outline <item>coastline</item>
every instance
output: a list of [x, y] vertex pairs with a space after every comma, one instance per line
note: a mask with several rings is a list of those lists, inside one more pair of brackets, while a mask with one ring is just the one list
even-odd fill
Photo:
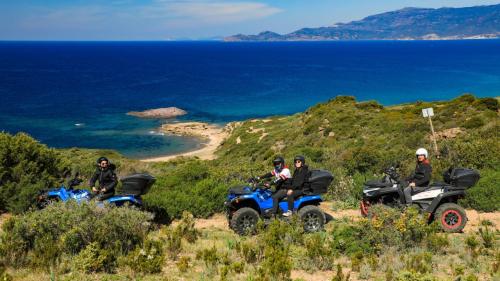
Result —
[[212, 160], [216, 158], [215, 153], [217, 149], [226, 139], [230, 134], [232, 130], [232, 123], [229, 123], [223, 126], [200, 122], [180, 122], [176, 123], [166, 123], [161, 126], [160, 131], [170, 135], [185, 136], [190, 136], [199, 138], [202, 144], [200, 148], [194, 150], [168, 155], [142, 159], [139, 161], [146, 162], [166, 162], [181, 157], [197, 157], [202, 160]]

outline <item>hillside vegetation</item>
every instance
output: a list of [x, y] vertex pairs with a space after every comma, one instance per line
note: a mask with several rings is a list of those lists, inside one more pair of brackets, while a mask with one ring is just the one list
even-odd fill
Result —
[[[433, 107], [436, 115], [433, 120], [437, 132], [440, 157], [431, 152], [434, 180], [441, 180], [441, 172], [452, 165], [479, 169], [482, 178], [477, 185], [469, 190], [463, 204], [481, 211], [495, 211], [499, 209], [500, 196], [498, 186], [500, 178], [499, 104], [497, 99], [464, 95], [451, 101], [383, 107], [375, 102], [357, 102], [351, 97], [341, 96], [294, 115], [232, 123], [233, 132], [218, 151], [217, 160], [180, 159], [164, 163], [148, 163], [127, 159], [115, 152], [106, 150], [69, 149], [61, 150], [51, 149], [22, 133], [15, 135], [0, 133], [0, 213], [9, 212], [15, 215], [0, 215], [0, 280], [314, 280], [495, 280], [500, 277], [499, 231], [497, 225], [487, 220], [475, 222], [477, 226], [463, 234], [438, 233], [436, 225], [427, 225], [427, 218], [414, 209], [399, 210], [374, 207], [374, 219], [352, 218], [331, 220], [322, 233], [304, 234], [297, 220], [288, 223], [273, 220], [268, 227], [259, 226], [258, 233], [252, 237], [240, 237], [225, 228], [196, 229], [194, 217], [206, 217], [221, 211], [228, 187], [269, 170], [274, 157], [281, 154], [289, 161], [297, 154], [304, 154], [311, 167], [331, 170], [336, 176], [326, 196], [341, 207], [355, 207], [359, 199], [362, 183], [367, 179], [380, 176], [380, 171], [388, 165], [398, 164], [403, 175], [410, 173], [415, 164], [415, 149], [422, 146], [432, 151], [428, 121], [421, 116], [421, 108]], [[61, 175], [68, 171], [89, 177], [95, 168], [95, 160], [102, 155], [111, 158], [120, 176], [136, 172], [149, 172], [157, 177], [157, 182], [145, 197], [146, 211], [127, 208], [98, 207], [94, 204], [56, 203], [41, 211], [33, 209], [36, 196], [40, 190], [60, 184]], [[181, 219], [172, 225], [156, 224], [172, 219]]]
[[[419, 147], [426, 147], [430, 152], [434, 180], [442, 181], [442, 172], [450, 166], [459, 166], [477, 169], [482, 174], [479, 183], [468, 191], [468, 196], [462, 204], [483, 211], [498, 210], [500, 194], [497, 185], [500, 179], [499, 103], [497, 99], [489, 98], [478, 99], [471, 95], [464, 95], [451, 101], [430, 103], [424, 102], [389, 107], [385, 107], [375, 102], [356, 102], [353, 97], [342, 96], [309, 108], [306, 112], [288, 116], [278, 116], [232, 123], [233, 133], [218, 150], [218, 159], [210, 161], [191, 159], [180, 159], [165, 163], [148, 163], [127, 159], [112, 151], [76, 149], [58, 150], [50, 149], [24, 134], [13, 136], [4, 133], [0, 134], [0, 179], [2, 187], [0, 194], [0, 210], [20, 213], [30, 208], [38, 191], [57, 184], [57, 178], [65, 170], [78, 171], [85, 176], [91, 176], [97, 156], [106, 155], [117, 165], [120, 176], [135, 172], [149, 172], [157, 177], [157, 182], [145, 197], [145, 202], [150, 210], [160, 210], [172, 218], [179, 217], [185, 209], [197, 217], [206, 217], [221, 211], [228, 186], [245, 181], [248, 177], [262, 174], [270, 169], [272, 159], [278, 154], [290, 161], [297, 154], [304, 154], [310, 167], [328, 169], [334, 173], [335, 179], [330, 187], [328, 197], [347, 206], [356, 206], [360, 197], [362, 184], [365, 180], [380, 176], [381, 170], [390, 165], [399, 164], [402, 176], [410, 174], [415, 164], [415, 150]], [[438, 135], [439, 159], [432, 152], [429, 123], [421, 116], [421, 109], [433, 106], [435, 113], [433, 124]]]

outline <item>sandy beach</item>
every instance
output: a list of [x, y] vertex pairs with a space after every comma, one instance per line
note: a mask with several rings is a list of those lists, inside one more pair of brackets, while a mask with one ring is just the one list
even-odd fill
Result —
[[179, 123], [168, 123], [163, 125], [159, 130], [167, 134], [182, 136], [191, 136], [199, 138], [202, 140], [203, 144], [201, 148], [191, 151], [170, 155], [144, 159], [140, 161], [147, 162], [159, 162], [168, 161], [180, 157], [197, 157], [203, 160], [211, 160], [216, 158], [215, 152], [217, 149], [229, 135], [231, 131], [231, 127], [229, 124], [225, 126], [219, 126], [211, 124], [199, 122], [181, 122]]

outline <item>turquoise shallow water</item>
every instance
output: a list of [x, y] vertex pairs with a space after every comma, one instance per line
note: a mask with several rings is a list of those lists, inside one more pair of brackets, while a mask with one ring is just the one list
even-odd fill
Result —
[[0, 42], [0, 129], [14, 133], [23, 130], [53, 147], [113, 148], [131, 157], [140, 158], [176, 153], [196, 148], [199, 144], [195, 139], [160, 135], [155, 130], [161, 125], [161, 121], [140, 119], [125, 115], [128, 111], [170, 106], [176, 106], [190, 112], [181, 119], [222, 123], [235, 120], [279, 114], [291, 114], [341, 94], [355, 95], [359, 100], [377, 100], [385, 105], [420, 100], [440, 100], [453, 98], [468, 91], [479, 96], [500, 96], [500, 40], [475, 40], [471, 41], [367, 41], [256, 43], [194, 42]]

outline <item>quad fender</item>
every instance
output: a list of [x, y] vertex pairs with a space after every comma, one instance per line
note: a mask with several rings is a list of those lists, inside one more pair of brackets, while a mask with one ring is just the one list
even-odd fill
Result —
[[69, 196], [65, 189], [61, 188], [62, 189], [52, 190], [51, 190], [46, 193], [46, 197], [49, 198], [56, 198], [59, 200], [63, 201], [67, 201], [69, 198]]
[[241, 197], [231, 201], [229, 206], [230, 206], [231, 209], [240, 209], [245, 207], [249, 207], [255, 210], [260, 214], [261, 214], [261, 209], [256, 201], [252, 198], [241, 198]]
[[315, 205], [315, 206], [319, 205], [323, 201], [320, 195], [314, 195], [312, 196], [308, 196], [302, 197], [295, 201], [294, 207], [298, 210], [305, 206], [310, 205]]
[[133, 206], [142, 206], [142, 201], [141, 199], [134, 196], [130, 196], [128, 195], [126, 196], [114, 196], [108, 199], [104, 200], [104, 201], [117, 206], [121, 206], [127, 203], [128, 203]]
[[456, 191], [452, 191], [443, 193], [438, 195], [427, 208], [425, 211], [430, 213], [434, 213], [439, 206], [444, 203], [457, 203], [458, 199], [464, 196], [465, 194], [464, 190], [458, 190]]

